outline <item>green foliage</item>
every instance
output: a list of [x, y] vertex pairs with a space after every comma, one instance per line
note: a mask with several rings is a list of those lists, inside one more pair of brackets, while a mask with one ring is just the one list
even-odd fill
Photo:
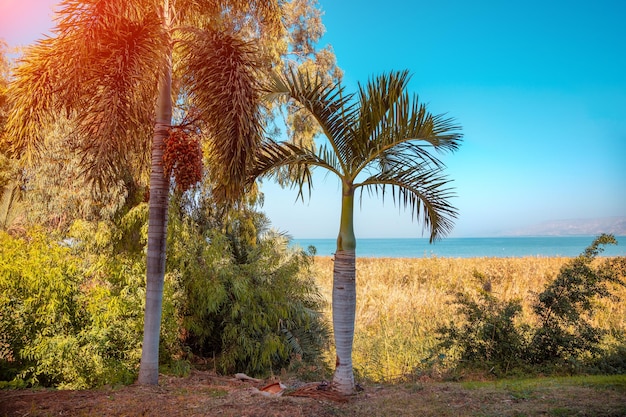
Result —
[[[70, 249], [50, 240], [39, 230], [33, 230], [25, 238], [15, 238], [0, 230], [0, 338], [0, 377], [5, 380], [13, 379], [19, 374], [35, 382], [42, 376], [35, 366], [41, 356], [48, 354], [47, 348], [55, 338], [75, 334], [81, 326], [82, 321], [80, 305], [76, 297], [80, 283], [78, 260], [71, 255]], [[44, 378], [55, 383], [57, 375], [52, 374]]]
[[624, 352], [624, 346], [619, 346], [603, 351], [602, 343], [606, 332], [593, 325], [591, 321], [599, 299], [612, 296], [608, 285], [625, 285], [623, 280], [626, 263], [626, 258], [609, 258], [597, 265], [592, 264], [601, 250], [600, 245], [617, 243], [613, 236], [602, 234], [583, 253], [564, 265], [555, 279], [547, 285], [543, 292], [537, 295], [532, 309], [537, 321], [533, 326], [517, 323], [516, 318], [522, 310], [519, 300], [500, 301], [491, 293], [490, 282], [481, 274], [475, 272], [475, 277], [482, 281], [483, 287], [476, 297], [460, 292], [456, 294], [455, 302], [463, 321], [460, 325], [453, 322], [438, 329], [440, 348], [457, 355], [463, 366], [488, 370], [497, 373], [507, 373], [512, 369], [522, 370], [531, 365], [542, 367], [558, 367], [568, 369], [585, 361], [588, 370], [593, 368], [619, 372], [625, 368], [620, 353]]
[[210, 232], [200, 233], [196, 223], [175, 220], [171, 222], [176, 240], [171, 243], [170, 265], [176, 265], [183, 303], [181, 307], [182, 323], [186, 333], [185, 338], [194, 354], [206, 357], [217, 357], [219, 369], [224, 372], [245, 372], [250, 374], [263, 375], [274, 369], [287, 366], [293, 358], [307, 362], [319, 360], [328, 336], [328, 330], [319, 312], [323, 302], [310, 274], [311, 257], [304, 252], [287, 249], [287, 238], [271, 232], [258, 233], [266, 221], [261, 214], [248, 211], [230, 216], [228, 226], [223, 233], [213, 228]]
[[614, 261], [606, 261], [596, 268], [591, 264], [601, 251], [600, 245], [613, 244], [617, 243], [613, 235], [600, 235], [582, 254], [563, 266], [555, 280], [550, 283], [539, 296], [533, 307], [534, 312], [539, 320], [539, 325], [534, 331], [527, 358], [534, 363], [542, 363], [571, 361], [585, 353], [593, 355], [600, 353], [600, 343], [605, 332], [593, 326], [590, 321], [594, 311], [594, 301], [600, 298], [611, 296], [607, 283], [625, 284], [619, 280], [616, 269], [612, 267]]
[[459, 305], [458, 312], [466, 321], [461, 325], [451, 321], [449, 325], [439, 328], [437, 332], [441, 340], [440, 347], [447, 350], [454, 348], [461, 362], [479, 365], [482, 368], [498, 374], [507, 373], [510, 369], [519, 365], [526, 346], [523, 330], [516, 327], [515, 320], [522, 311], [520, 300], [500, 301], [491, 291], [491, 283], [484, 275], [474, 271], [474, 277], [482, 282], [482, 286], [475, 299], [466, 293], [460, 292], [456, 294], [455, 302]]
[[[85, 155], [80, 153], [75, 147], [74, 126], [70, 120], [59, 117], [47, 127], [45, 148], [37, 159], [25, 167], [26, 184], [23, 198], [26, 202], [28, 220], [30, 224], [42, 225], [49, 230], [55, 230], [66, 233], [75, 220], [80, 219], [95, 222], [113, 219], [116, 214], [123, 215], [128, 211], [124, 204], [135, 205], [139, 195], [142, 191], [131, 173], [126, 171], [120, 180], [104, 189], [100, 189], [87, 182], [85, 176]], [[120, 166], [118, 170], [123, 171], [124, 167]]]
[[[141, 352], [145, 290], [144, 250], [146, 242], [147, 205], [141, 203], [113, 221], [74, 221], [65, 240], [54, 239], [42, 230], [31, 230], [22, 239], [0, 231], [0, 378], [5, 386], [41, 385], [68, 388], [86, 388], [118, 383], [129, 383], [135, 380]], [[304, 364], [319, 359], [329, 332], [319, 313], [323, 301], [310, 277], [311, 258], [307, 253], [288, 250], [285, 237], [264, 231], [265, 217], [251, 210], [221, 218], [213, 215], [206, 221], [175, 211], [170, 223], [171, 266], [165, 277], [160, 347], [160, 361], [166, 371], [180, 376], [189, 373], [190, 364], [182, 342], [187, 341], [195, 354], [218, 355], [220, 369], [261, 374], [288, 365], [293, 358]]]
[[[0, 376], [2, 380], [68, 388], [86, 388], [109, 384], [133, 382], [141, 351], [145, 268], [141, 252], [146, 209], [139, 206], [120, 219], [119, 224], [76, 221], [70, 231], [70, 238], [60, 242], [52, 239], [41, 231], [32, 231], [24, 238], [14, 238], [4, 233], [0, 235], [2, 246], [0, 253], [0, 332], [3, 336], [0, 351]], [[178, 327], [165, 320], [163, 341], [171, 341], [171, 333], [178, 334]], [[173, 292], [173, 285], [166, 286], [166, 291]], [[171, 302], [165, 302], [166, 308], [172, 310]]]

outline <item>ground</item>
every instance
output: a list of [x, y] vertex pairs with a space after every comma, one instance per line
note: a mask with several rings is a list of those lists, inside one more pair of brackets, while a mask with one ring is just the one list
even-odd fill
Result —
[[256, 383], [217, 375], [211, 372], [194, 371], [187, 377], [161, 376], [159, 386], [148, 387], [135, 385], [79, 391], [45, 390], [0, 390], [0, 416], [165, 416], [169, 417], [190, 416], [248, 416], [253, 417], [287, 416], [291, 417], [308, 416], [507, 416], [626, 416], [626, 378], [622, 377], [615, 383], [599, 384], [579, 378], [572, 382], [558, 382], [553, 379], [529, 383], [495, 381], [471, 384], [454, 382], [418, 381], [407, 383], [368, 385], [359, 394], [345, 402], [339, 402], [320, 397], [295, 397], [290, 395], [298, 384], [293, 381], [285, 381], [288, 387], [281, 397], [262, 396], [258, 391], [268, 381]]

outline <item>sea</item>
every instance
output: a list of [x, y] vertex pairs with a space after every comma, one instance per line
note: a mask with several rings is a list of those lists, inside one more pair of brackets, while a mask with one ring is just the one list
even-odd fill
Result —
[[[386, 257], [409, 258], [441, 257], [456, 258], [499, 257], [575, 257], [582, 253], [594, 240], [596, 236], [569, 236], [565, 237], [494, 237], [472, 238], [445, 238], [430, 245], [427, 238], [371, 238], [357, 239], [356, 257], [365, 257], [382, 258]], [[300, 247], [306, 250], [310, 247], [315, 247], [315, 256], [332, 256], [336, 249], [336, 239], [293, 239], [290, 245]], [[618, 256], [626, 256], [626, 236], [616, 236], [617, 245], [604, 245], [604, 250], [599, 256], [613, 257]]]

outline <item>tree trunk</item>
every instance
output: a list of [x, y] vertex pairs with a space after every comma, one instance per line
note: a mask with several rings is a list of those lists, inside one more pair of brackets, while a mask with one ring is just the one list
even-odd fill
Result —
[[334, 262], [332, 303], [333, 325], [336, 353], [336, 367], [333, 379], [333, 386], [339, 392], [346, 395], [354, 394], [355, 388], [352, 360], [352, 353], [354, 334], [356, 302], [356, 278], [355, 257], [356, 241], [353, 228], [354, 191], [351, 185], [344, 184], [343, 188], [341, 222]]
[[151, 153], [151, 164], [148, 235], [146, 289], [146, 298], [142, 352], [138, 383], [142, 385], [158, 385], [158, 369], [160, 333], [166, 253], [167, 223], [169, 188], [169, 178], [165, 177], [163, 169], [163, 156], [164, 140], [169, 135], [172, 113], [171, 86], [172, 69], [170, 56], [159, 87], [159, 96], [156, 111], [156, 120]]

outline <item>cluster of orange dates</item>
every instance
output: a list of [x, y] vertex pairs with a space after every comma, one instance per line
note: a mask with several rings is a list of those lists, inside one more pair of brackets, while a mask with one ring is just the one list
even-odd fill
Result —
[[168, 179], [173, 175], [178, 190], [183, 192], [189, 189], [202, 179], [203, 166], [202, 159], [202, 150], [198, 138], [190, 136], [189, 133], [181, 129], [172, 129], [164, 144], [163, 161], [165, 174]]

